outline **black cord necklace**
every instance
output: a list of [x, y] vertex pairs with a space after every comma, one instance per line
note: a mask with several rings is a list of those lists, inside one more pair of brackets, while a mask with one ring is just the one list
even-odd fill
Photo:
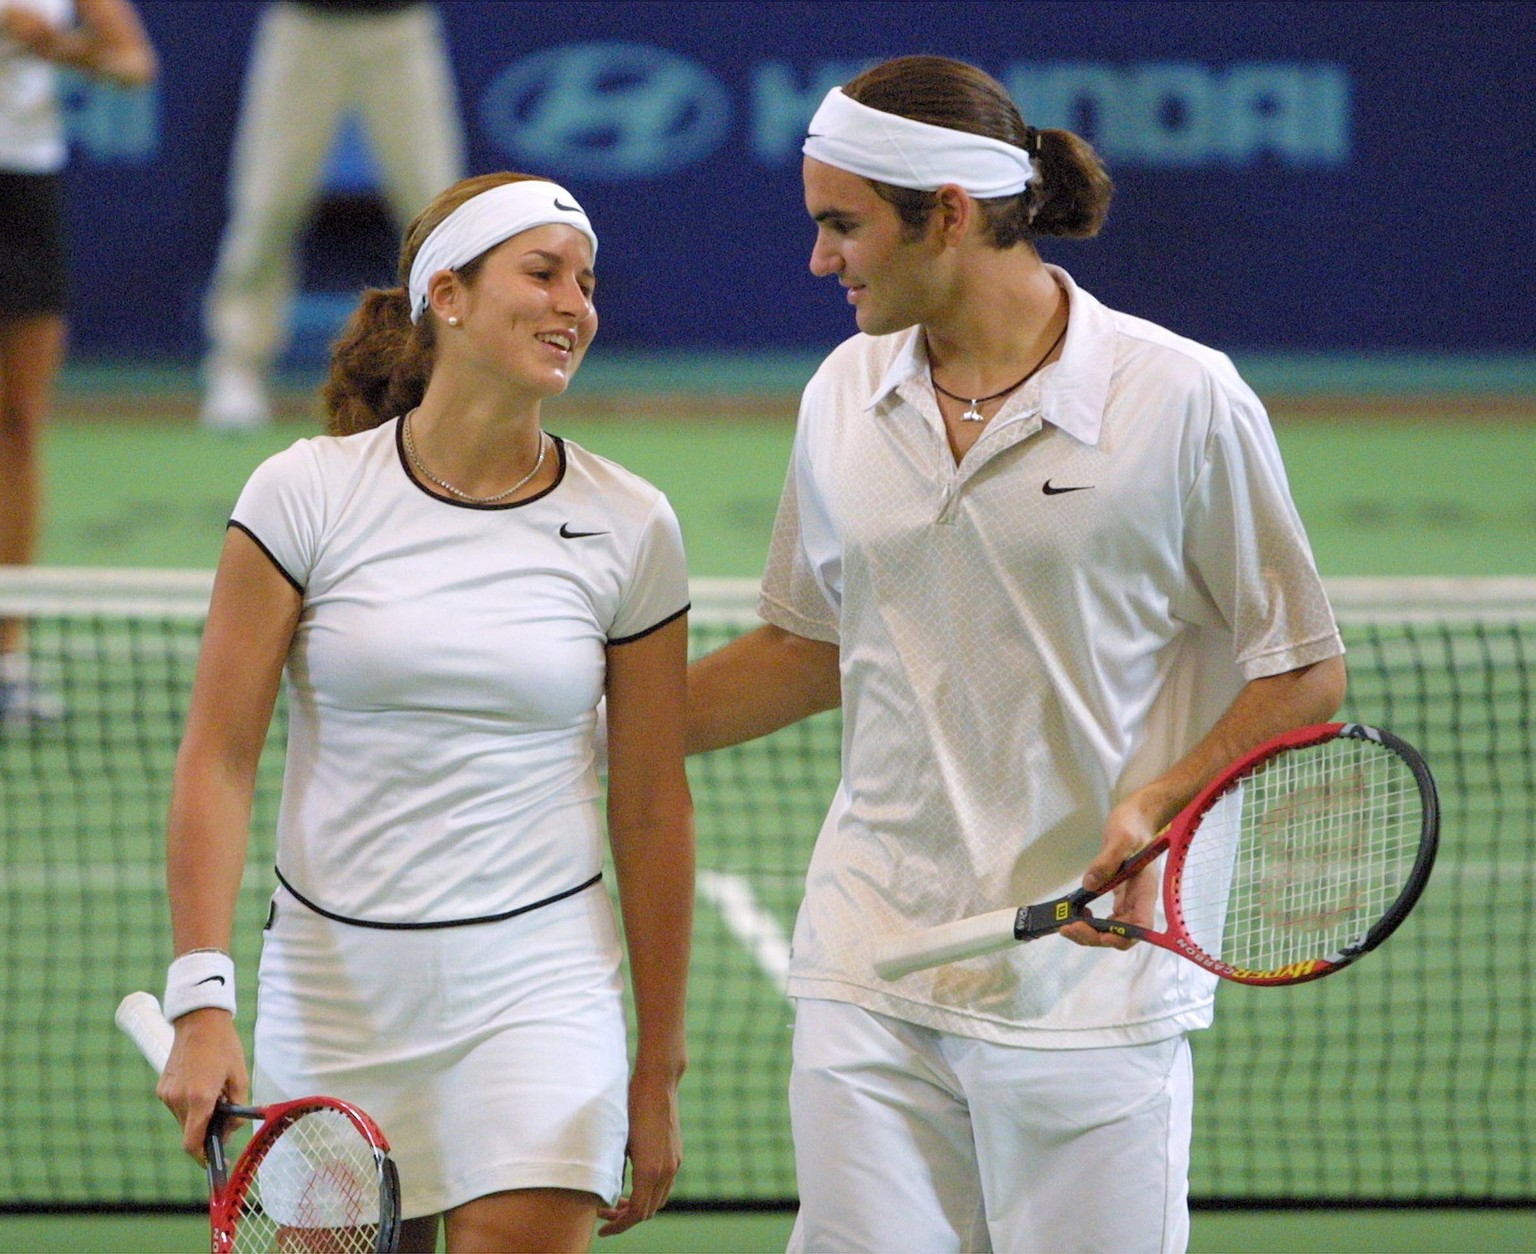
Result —
[[930, 381], [937, 392], [950, 399], [968, 404], [968, 408], [961, 416], [962, 421], [977, 422], [986, 421], [985, 417], [978, 410], [979, 405], [1001, 398], [1015, 391], [1036, 374], [1055, 350], [1065, 336], [1068, 325], [1065, 321], [1062, 329], [1050, 346], [1035, 365], [1020, 379], [1012, 385], [990, 395], [972, 399], [952, 393], [937, 383], [930, 365]]

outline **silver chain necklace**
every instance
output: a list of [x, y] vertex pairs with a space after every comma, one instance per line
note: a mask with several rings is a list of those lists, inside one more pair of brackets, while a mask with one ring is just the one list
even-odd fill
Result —
[[513, 486], [497, 494], [481, 497], [468, 494], [435, 475], [424, 464], [417, 450], [412, 432], [411, 419], [417, 411], [413, 409], [407, 413], [401, 421], [403, 442], [409, 463], [418, 475], [465, 503], [477, 505], [495, 504], [514, 494], [527, 484], [538, 474], [546, 459], [549, 444], [542, 429], [539, 434], [539, 453], [531, 470]]

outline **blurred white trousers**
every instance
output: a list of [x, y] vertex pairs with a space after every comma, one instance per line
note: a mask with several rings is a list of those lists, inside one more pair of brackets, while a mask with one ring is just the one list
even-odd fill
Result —
[[439, 192], [461, 176], [464, 162], [462, 123], [438, 13], [427, 3], [381, 13], [321, 13], [279, 0], [260, 14], [247, 69], [229, 178], [229, 215], [204, 313], [209, 352], [205, 367], [265, 373], [286, 344], [298, 262], [298, 244], [316, 202], [324, 166], [343, 118], [354, 112], [360, 119], [380, 169], [385, 195], [401, 228]]

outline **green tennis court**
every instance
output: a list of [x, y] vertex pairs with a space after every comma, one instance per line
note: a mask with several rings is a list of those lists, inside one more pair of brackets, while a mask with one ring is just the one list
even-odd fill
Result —
[[[1536, 882], [1536, 790], [1528, 659], [1536, 659], [1530, 603], [1500, 598], [1452, 632], [1420, 620], [1411, 602], [1358, 610], [1350, 631], [1358, 714], [1421, 739], [1454, 802], [1454, 866], [1393, 944], [1339, 979], [1280, 993], [1226, 994], [1217, 1029], [1198, 1040], [1197, 1195], [1307, 1208], [1197, 1213], [1196, 1250], [1532, 1248], [1536, 1232], [1531, 1209], [1339, 1210], [1365, 1199], [1529, 1204], [1536, 1193], [1530, 927], [1521, 920]], [[124, 980], [155, 981], [166, 946], [155, 860], [177, 710], [196, 639], [196, 617], [162, 613], [89, 627], [50, 618], [36, 633], [71, 664], [67, 695], [87, 736], [39, 734], [0, 740], [0, 804], [7, 815], [6, 972], [0, 991], [6, 1064], [0, 1082], [0, 1204], [195, 1203], [198, 1172], [176, 1158], [170, 1119], [154, 1106], [143, 1069], [109, 1025]], [[1326, 577], [1536, 577], [1536, 411], [1526, 365], [1452, 378], [1429, 370], [1361, 382], [1272, 366], [1268, 391], [1296, 496]], [[836, 766], [835, 725], [824, 720], [776, 736], [771, 750], [713, 755], [694, 764], [701, 836], [700, 968], [690, 1012], [696, 1033], [684, 1121], [691, 1154], [678, 1194], [695, 1202], [768, 1203], [792, 1195], [781, 1095], [789, 1012], [776, 983], [806, 855]], [[49, 495], [44, 563], [84, 567], [211, 569], [233, 497], [256, 460], [311, 431], [302, 387], [289, 398], [290, 421], [254, 438], [215, 437], [193, 426], [191, 378], [175, 373], [95, 371], [71, 374], [48, 445]], [[551, 410], [548, 425], [660, 483], [677, 507], [700, 579], [751, 579], [758, 572], [789, 446], [798, 362], [618, 364]], [[198, 1248], [204, 1231], [196, 1217], [0, 1217], [0, 1247], [19, 1249]], [[676, 1214], [605, 1246], [617, 1250], [747, 1250], [783, 1248], [787, 1214]], [[719, 585], [699, 598], [697, 644], [707, 648], [750, 621], [750, 601]], [[133, 1163], [72, 1162], [73, 1145], [132, 1143]], [[246, 898], [249, 967], [268, 884], [257, 870]], [[268, 762], [256, 826], [270, 828], [277, 762]], [[1495, 937], [1489, 914], [1513, 920]]]

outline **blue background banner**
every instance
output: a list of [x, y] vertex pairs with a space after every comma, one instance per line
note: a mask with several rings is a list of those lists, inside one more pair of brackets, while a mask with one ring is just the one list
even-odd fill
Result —
[[[1535, 221], [1536, 11], [1527, 3], [585, 3], [561, 5], [457, 2], [441, 6], [461, 100], [472, 171], [513, 168], [556, 176], [580, 195], [603, 239], [600, 303], [607, 348], [802, 351], [828, 347], [853, 330], [841, 293], [805, 269], [813, 232], [801, 204], [798, 143], [824, 91], [878, 60], [912, 51], [973, 61], [1006, 83], [1032, 125], [1071, 127], [1099, 146], [1118, 188], [1106, 229], [1092, 242], [1046, 242], [1041, 250], [1107, 303], [1233, 352], [1453, 353], [1530, 352], [1536, 344], [1531, 228]], [[75, 152], [68, 176], [74, 277], [73, 341], [77, 355], [191, 360], [201, 348], [199, 312], [225, 214], [224, 187], [240, 85], [258, 4], [226, 0], [139, 0], [164, 73], [152, 92], [126, 93], [73, 83], [67, 96]], [[361, 286], [392, 282], [397, 231], [385, 221], [341, 228], [325, 204], [367, 204], [374, 182], [365, 136], [347, 126], [333, 151], [325, 197], [305, 247], [305, 286], [291, 359], [314, 358]]]

